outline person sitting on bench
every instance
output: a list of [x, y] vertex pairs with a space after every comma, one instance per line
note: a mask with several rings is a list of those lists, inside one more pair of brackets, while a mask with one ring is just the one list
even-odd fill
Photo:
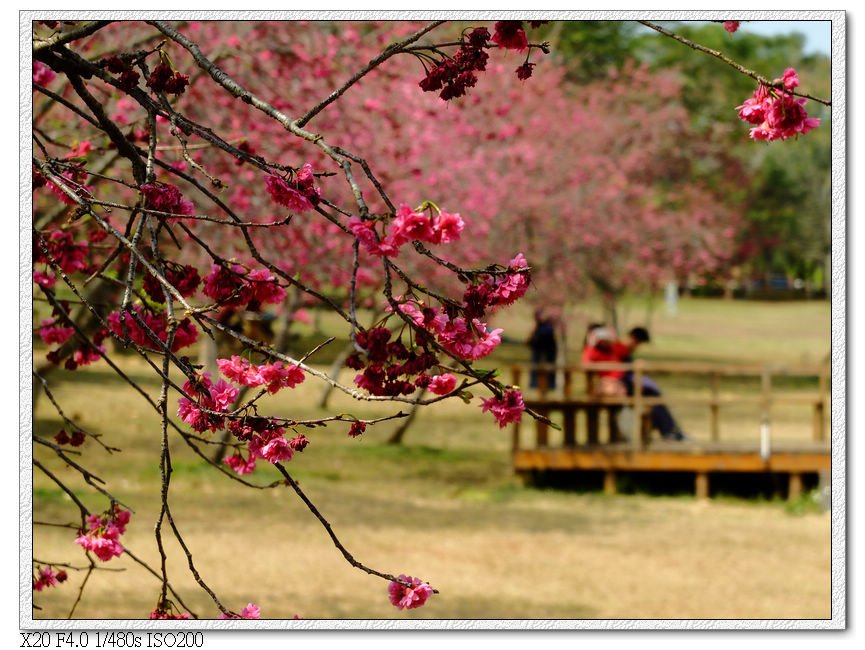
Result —
[[[658, 430], [664, 440], [683, 441], [688, 439], [687, 435], [683, 432], [666, 406], [662, 404], [656, 404], [651, 407], [651, 420], [654, 428]], [[648, 330], [643, 327], [634, 327], [629, 331], [627, 340], [616, 345], [616, 350], [621, 354], [620, 361], [627, 363], [632, 363], [634, 353], [639, 346], [651, 341]], [[641, 394], [650, 397], [661, 397], [662, 393], [658, 385], [648, 375], [641, 375]], [[622, 380], [627, 395], [632, 397], [635, 393], [634, 376], [633, 370], [623, 374]]]
[[[603, 363], [633, 363], [633, 353], [639, 345], [650, 341], [649, 333], [645, 328], [636, 327], [631, 330], [626, 341], [618, 341], [614, 331], [610, 328], [602, 326], [595, 326], [589, 330], [582, 356], [582, 364]], [[599, 382], [594, 391], [595, 396], [631, 396], [635, 395], [633, 371], [598, 371]], [[655, 404], [650, 407], [650, 415], [653, 428], [659, 431], [664, 440], [683, 441], [688, 438], [676, 422], [669, 409], [664, 404]], [[641, 394], [650, 397], [659, 397], [663, 394], [657, 384], [649, 377], [644, 375], [641, 381]]]

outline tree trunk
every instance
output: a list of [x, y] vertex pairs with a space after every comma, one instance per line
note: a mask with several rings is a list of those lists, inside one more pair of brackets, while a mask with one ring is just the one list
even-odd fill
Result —
[[[102, 312], [101, 307], [111, 299], [116, 293], [116, 287], [108, 282], [99, 280], [84, 297], [85, 302], [92, 306], [98, 313]], [[99, 326], [99, 319], [90, 311], [86, 305], [81, 305], [75, 314], [70, 314], [71, 320], [86, 334], [92, 334]], [[71, 356], [82, 343], [81, 339], [76, 335], [71, 338], [57, 350], [61, 362]], [[36, 370], [44, 379], [60, 366], [49, 362], [37, 368]], [[34, 389], [32, 406], [35, 411], [38, 396], [43, 391]]]
[[[387, 444], [394, 445], [402, 444], [403, 439], [409, 427], [414, 420], [420, 405], [416, 403], [413, 404], [408, 416], [401, 421], [398, 427], [387, 441]], [[426, 392], [425, 388], [421, 390], [418, 399], [422, 399]]]
[[[341, 350], [334, 360], [327, 375], [337, 381], [339, 373], [347, 358], [354, 350], [354, 343], [349, 341], [347, 345]], [[327, 407], [329, 399], [334, 389], [331, 384], [326, 383], [323, 388], [319, 399], [318, 406], [323, 409]]]

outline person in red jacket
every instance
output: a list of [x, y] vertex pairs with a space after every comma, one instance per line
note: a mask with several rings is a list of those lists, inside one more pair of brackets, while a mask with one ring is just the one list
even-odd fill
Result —
[[[587, 332], [581, 357], [581, 364], [586, 365], [601, 363], [621, 363], [623, 358], [630, 353], [630, 349], [618, 341], [614, 330], [601, 324], [591, 324]], [[625, 370], [604, 369], [592, 372], [598, 380], [594, 385], [593, 392], [598, 396], [623, 396], [627, 394], [624, 382]]]
[[[640, 326], [631, 329], [625, 342], [617, 340], [614, 331], [601, 325], [597, 325], [589, 329], [582, 355], [582, 364], [601, 363], [632, 363], [635, 350], [641, 345], [651, 340], [648, 331]], [[632, 371], [618, 370], [598, 370], [599, 384], [596, 394], [603, 396], [631, 396], [635, 395], [634, 376]], [[657, 429], [665, 440], [683, 441], [687, 439], [668, 408], [662, 404], [656, 404], [651, 407], [650, 412], [653, 428]], [[661, 397], [662, 393], [659, 387], [650, 377], [643, 375], [641, 379], [641, 394], [650, 397]]]

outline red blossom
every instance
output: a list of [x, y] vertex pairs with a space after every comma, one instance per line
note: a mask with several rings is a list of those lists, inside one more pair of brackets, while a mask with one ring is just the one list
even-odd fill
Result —
[[517, 78], [521, 80], [526, 80], [532, 76], [533, 69], [536, 64], [528, 62], [526, 62], [515, 70]]
[[528, 42], [526, 34], [522, 26], [522, 21], [498, 21], [494, 25], [495, 32], [491, 40], [502, 48], [520, 51], [524, 51], [528, 46]]
[[401, 574], [398, 579], [412, 586], [407, 586], [399, 582], [394, 581], [390, 582], [388, 589], [390, 601], [393, 605], [399, 609], [413, 609], [423, 606], [433, 593], [432, 589], [428, 583], [423, 582], [419, 579]]

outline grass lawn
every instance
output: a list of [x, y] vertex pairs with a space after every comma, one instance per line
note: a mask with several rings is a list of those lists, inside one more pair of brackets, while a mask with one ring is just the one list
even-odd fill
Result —
[[[420, 609], [399, 612], [387, 602], [387, 583], [348, 566], [324, 530], [289, 488], [248, 490], [203, 463], [176, 434], [172, 436], [171, 510], [204, 580], [235, 611], [254, 601], [266, 618], [488, 618], [828, 618], [831, 614], [830, 516], [813, 505], [810, 494], [797, 503], [721, 498], [701, 503], [690, 496], [604, 495], [596, 493], [523, 487], [510, 469], [510, 435], [476, 407], [453, 400], [422, 410], [401, 447], [385, 444], [395, 424], [387, 421], [354, 440], [348, 437], [346, 423], [303, 431], [313, 442], [287, 466], [357, 560], [384, 572], [420, 576], [441, 592]], [[83, 462], [135, 511], [124, 542], [137, 556], [159, 566], [152, 528], [158, 515], [160, 429], [157, 415], [138, 394], [116, 381], [103, 363], [72, 373], [57, 371], [49, 376], [53, 393], [66, 413], [122, 451], [113, 457], [91, 441], [85, 442]], [[827, 303], [767, 303], [684, 300], [675, 318], [656, 309], [650, 324], [655, 341], [644, 358], [797, 364], [818, 362], [829, 353], [829, 308]], [[123, 556], [92, 576], [74, 616], [84, 618], [146, 618], [158, 599], [160, 582]], [[75, 523], [77, 510], [67, 495], [37, 470], [34, 474], [34, 520]], [[262, 411], [299, 419], [321, 415], [317, 402], [321, 387], [310, 379], [296, 389], [263, 399]], [[217, 609], [191, 578], [183, 553], [172, 539], [168, 574], [187, 606], [203, 618], [216, 617]], [[34, 558], [84, 566], [71, 529], [35, 526]], [[68, 583], [35, 595], [36, 618], [63, 618], [68, 614], [85, 573], [72, 570]], [[523, 342], [532, 326], [528, 309], [499, 322], [509, 339], [486, 366], [528, 360]], [[102, 510], [106, 503], [47, 449], [39, 445], [34, 455], [67, 482], [93, 510]], [[395, 412], [377, 403], [354, 404], [347, 396], [335, 394], [330, 409], [371, 417]], [[50, 402], [41, 396], [35, 414], [35, 435], [52, 436], [61, 424]], [[121, 367], [156, 397], [158, 390], [141, 358], [124, 356]], [[321, 335], [302, 325], [300, 344], [317, 343], [337, 325], [324, 317]], [[570, 335], [577, 341], [593, 310], [590, 305], [574, 316]], [[252, 479], [262, 486], [279, 477], [272, 468], [260, 465]], [[625, 310], [629, 326], [644, 322], [644, 309], [637, 303]], [[751, 421], [751, 414], [730, 415], [730, 426], [737, 430]], [[672, 377], [664, 385], [684, 393], [697, 388], [677, 385]], [[313, 360], [327, 368], [328, 348]], [[789, 436], [801, 417], [789, 412]]]

